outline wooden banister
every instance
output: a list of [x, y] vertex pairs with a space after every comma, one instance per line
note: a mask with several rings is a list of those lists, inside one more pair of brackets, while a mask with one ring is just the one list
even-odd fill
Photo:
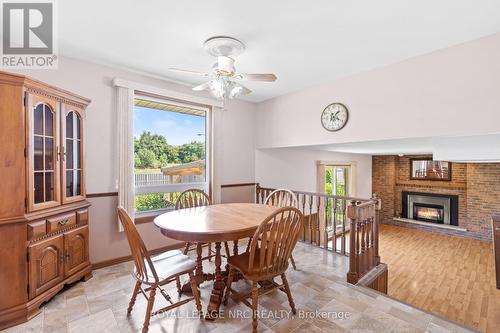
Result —
[[492, 218], [493, 246], [495, 266], [496, 276], [496, 288], [500, 290], [500, 215], [493, 215]]
[[[349, 256], [349, 271], [347, 275], [348, 282], [355, 284], [367, 273], [380, 263], [379, 246], [378, 213], [381, 207], [381, 200], [375, 195], [371, 198], [361, 198], [331, 195], [324, 193], [318, 193], [294, 190], [297, 200], [296, 207], [304, 214], [300, 240], [337, 253]], [[262, 187], [257, 183], [255, 199], [256, 203], [263, 203], [270, 193], [275, 190], [274, 188]]]

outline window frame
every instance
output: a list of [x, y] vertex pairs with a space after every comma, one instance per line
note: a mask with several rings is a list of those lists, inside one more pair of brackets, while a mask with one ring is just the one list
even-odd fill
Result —
[[[135, 99], [141, 99], [164, 104], [168, 104], [181, 107], [185, 107], [203, 111], [205, 111], [205, 182], [198, 182], [160, 185], [142, 186], [137, 187], [133, 178], [134, 190], [134, 201], [136, 195], [147, 194], [158, 194], [178, 192], [193, 188], [199, 189], [205, 191], [212, 199], [212, 190], [213, 174], [212, 170], [213, 160], [212, 134], [213, 124], [213, 108], [212, 106], [189, 101], [181, 100], [165, 96], [161, 96], [141, 91], [135, 90], [133, 98], [133, 110], [135, 107]], [[174, 210], [173, 207], [164, 208], [146, 211], [135, 211], [135, 223], [139, 224], [142, 223], [152, 222], [155, 217], [163, 213]], [[166, 112], [176, 112], [166, 110]], [[135, 172], [132, 176], [135, 177]], [[162, 110], [157, 110], [161, 112]]]
[[349, 165], [344, 165], [346, 164], [340, 165], [336, 164], [334, 165], [329, 164], [325, 165], [325, 187], [327, 183], [326, 180], [326, 170], [328, 169], [332, 169], [332, 195], [336, 195], [338, 175], [337, 173], [337, 169], [344, 169], [344, 173], [345, 181], [344, 179], [345, 189], [345, 193], [341, 196], [345, 196], [349, 197], [351, 193], [352, 180], [351, 173], [351, 166]]

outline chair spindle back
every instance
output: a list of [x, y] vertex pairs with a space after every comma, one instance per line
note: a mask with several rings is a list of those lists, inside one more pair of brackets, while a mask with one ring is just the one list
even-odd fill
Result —
[[289, 206], [296, 207], [298, 206], [298, 200], [295, 194], [291, 190], [285, 189], [278, 189], [271, 192], [265, 199], [264, 204], [279, 207], [285, 207]]
[[[300, 231], [302, 227], [303, 214], [297, 208], [289, 207], [284, 207], [279, 209], [265, 219], [260, 225], [254, 235], [250, 244], [249, 253], [249, 271], [253, 274], [262, 276], [263, 279], [270, 276], [275, 276], [284, 272], [288, 267], [288, 263], [293, 250], [298, 240]], [[257, 266], [253, 265], [255, 260], [258, 264]]]
[[196, 207], [211, 205], [211, 201], [208, 195], [204, 191], [197, 189], [188, 189], [180, 194], [176, 201], [175, 205], [175, 209], [191, 208]]
[[135, 273], [137, 278], [142, 281], [148, 282], [149, 275], [148, 272], [153, 275], [156, 283], [159, 279], [146, 247], [135, 225], [126, 211], [123, 207], [118, 207], [118, 213], [119, 219], [124, 229], [130, 248], [136, 269]]

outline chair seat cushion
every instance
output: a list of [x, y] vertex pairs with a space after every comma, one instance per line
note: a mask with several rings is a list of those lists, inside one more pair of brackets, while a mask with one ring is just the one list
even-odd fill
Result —
[[[166, 252], [151, 258], [151, 260], [158, 276], [160, 282], [161, 281], [171, 279], [179, 275], [187, 273], [194, 270], [196, 266], [196, 262], [189, 257], [181, 253], [181, 251], [175, 250], [173, 251], [168, 251]], [[146, 265], [148, 273], [148, 281], [154, 282], [154, 276], [147, 265]]]
[[184, 254], [179, 250], [169, 250], [171, 251], [167, 251], [153, 257], [151, 257], [152, 262], [157, 261], [167, 258], [182, 254]]

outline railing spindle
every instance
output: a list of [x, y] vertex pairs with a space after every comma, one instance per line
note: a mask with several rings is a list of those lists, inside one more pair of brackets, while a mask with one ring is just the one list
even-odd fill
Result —
[[[345, 255], [349, 255], [349, 271], [347, 275], [348, 282], [355, 284], [361, 277], [379, 264], [380, 260], [378, 249], [379, 244], [378, 217], [381, 205], [375, 194], [372, 199], [364, 199], [300, 191], [294, 191], [298, 200], [297, 208], [304, 214], [303, 229], [301, 240], [306, 241], [309, 237], [309, 244], [314, 243], [318, 246], [330, 250], [329, 246], [330, 238], [332, 242], [331, 251]], [[257, 203], [263, 203], [267, 197], [274, 189], [262, 187], [257, 183], [255, 199]], [[324, 203], [324, 220], [320, 216], [320, 212]], [[324, 228], [324, 240], [321, 239], [321, 228]], [[350, 237], [347, 245], [346, 237]], [[283, 199], [277, 198], [278, 202]], [[273, 200], [272, 204], [278, 203]], [[339, 243], [336, 241], [340, 237]]]
[[320, 241], [320, 213], [321, 197], [317, 196], [316, 199], [317, 202], [316, 203], [317, 208], [316, 211], [316, 229], [315, 242], [317, 246], [321, 246]]
[[330, 198], [326, 197], [325, 196], [324, 215], [325, 220], [324, 242], [324, 248], [328, 250], [329, 248], [329, 235], [328, 237], [329, 227], [328, 210], [329, 202]]

